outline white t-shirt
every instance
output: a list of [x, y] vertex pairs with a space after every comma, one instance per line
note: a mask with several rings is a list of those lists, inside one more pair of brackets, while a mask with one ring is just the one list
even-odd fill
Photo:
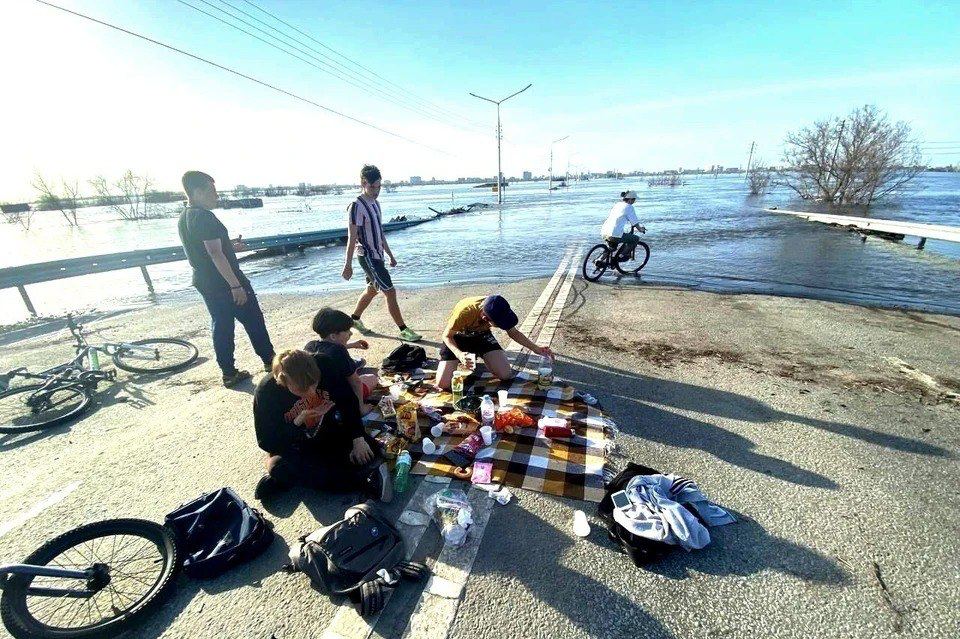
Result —
[[621, 237], [625, 231], [629, 231], [632, 224], [640, 224], [633, 205], [620, 201], [613, 206], [606, 220], [601, 228], [601, 235], [605, 237]]

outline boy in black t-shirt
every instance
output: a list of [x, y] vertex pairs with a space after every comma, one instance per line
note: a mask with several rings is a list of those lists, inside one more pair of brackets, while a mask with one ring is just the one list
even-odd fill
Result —
[[335, 361], [338, 372], [344, 376], [358, 399], [362, 416], [368, 414], [374, 407], [365, 401], [378, 384], [378, 376], [373, 374], [359, 374], [357, 365], [350, 355], [347, 349], [352, 348], [366, 349], [370, 346], [363, 340], [350, 342], [351, 332], [354, 325], [351, 317], [344, 312], [325, 306], [319, 310], [313, 319], [312, 328], [321, 339], [308, 342], [304, 348], [307, 352], [325, 354]]
[[259, 381], [254, 396], [254, 424], [258, 446], [268, 454], [265, 463], [267, 473], [256, 485], [255, 497], [261, 501], [275, 492], [297, 484], [325, 491], [339, 492], [362, 491], [382, 501], [391, 501], [392, 488], [388, 471], [380, 455], [381, 446], [364, 432], [357, 402], [352, 390], [339, 375], [337, 364], [325, 354], [312, 355], [304, 351], [288, 350], [275, 356], [272, 374]]

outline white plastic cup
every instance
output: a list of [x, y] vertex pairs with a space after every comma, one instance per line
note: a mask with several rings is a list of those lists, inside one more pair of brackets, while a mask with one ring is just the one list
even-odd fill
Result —
[[440, 424], [436, 424], [430, 429], [431, 435], [435, 438], [440, 438], [443, 434], [443, 428]]
[[483, 439], [483, 443], [488, 446], [492, 444], [493, 427], [489, 426], [482, 426], [479, 431]]
[[434, 442], [429, 438], [424, 438], [421, 444], [423, 453], [427, 455], [432, 455], [436, 452], [437, 448]]
[[508, 410], [508, 390], [498, 390], [498, 408], [501, 413]]
[[396, 402], [400, 399], [403, 391], [403, 386], [399, 384], [395, 384], [390, 387], [390, 395], [392, 399]]

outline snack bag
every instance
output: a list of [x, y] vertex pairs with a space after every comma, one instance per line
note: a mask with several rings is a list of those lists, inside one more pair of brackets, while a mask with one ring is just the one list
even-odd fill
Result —
[[473, 433], [467, 437], [455, 448], [447, 453], [445, 456], [453, 465], [460, 467], [466, 467], [472, 462], [477, 453], [483, 445], [483, 440], [480, 433]]

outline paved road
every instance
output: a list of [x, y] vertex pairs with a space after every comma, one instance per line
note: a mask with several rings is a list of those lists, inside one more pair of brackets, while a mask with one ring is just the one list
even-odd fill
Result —
[[[422, 529], [416, 553], [453, 582], [466, 581], [461, 597], [448, 600], [405, 587], [372, 628], [356, 628], [346, 636], [555, 637], [947, 637], [960, 635], [958, 543], [957, 404], [944, 396], [957, 382], [960, 321], [948, 317], [881, 311], [817, 302], [577, 282], [573, 283], [553, 346], [562, 354], [558, 373], [596, 394], [621, 426], [620, 449], [634, 460], [697, 479], [707, 494], [739, 515], [741, 522], [715, 531], [712, 546], [638, 570], [607, 542], [595, 519], [591, 536], [580, 540], [571, 533], [572, 512], [585, 504], [518, 490], [514, 503], [491, 507], [483, 537], [463, 551], [444, 551], [434, 528]], [[261, 459], [252, 436], [249, 387], [231, 391], [218, 387], [215, 364], [207, 360], [191, 370], [157, 381], [124, 376], [103, 393], [103, 406], [73, 426], [23, 439], [0, 439], [6, 472], [0, 480], [0, 556], [18, 559], [51, 535], [88, 520], [111, 516], [161, 517], [180, 502], [218, 486], [231, 485], [250, 500]], [[308, 637], [350, 628], [357, 621], [309, 588], [303, 576], [276, 574], [291, 540], [337, 518], [353, 499], [295, 490], [267, 505], [280, 538], [262, 558], [215, 581], [195, 582], [181, 578], [170, 602], [131, 637]], [[200, 304], [166, 305], [96, 320], [90, 326], [109, 338], [177, 334], [196, 341], [209, 358], [209, 333]], [[308, 338], [310, 316], [321, 303], [349, 307], [350, 297], [264, 296], [263, 303], [277, 345], [297, 346]], [[487, 286], [405, 292], [400, 298], [412, 325], [435, 344], [446, 311], [459, 296], [489, 292]], [[58, 362], [70, 354], [61, 332], [3, 345], [0, 368]], [[536, 279], [500, 287], [525, 317], [552, 283]], [[397, 342], [375, 338], [368, 359], [376, 362]], [[369, 324], [386, 328], [386, 311], [376, 301]], [[434, 487], [416, 480], [409, 494], [422, 496]], [[256, 359], [244, 343], [240, 359], [253, 369]], [[397, 515], [406, 504], [400, 500], [389, 507]], [[941, 386], [932, 389], [918, 371]]]

